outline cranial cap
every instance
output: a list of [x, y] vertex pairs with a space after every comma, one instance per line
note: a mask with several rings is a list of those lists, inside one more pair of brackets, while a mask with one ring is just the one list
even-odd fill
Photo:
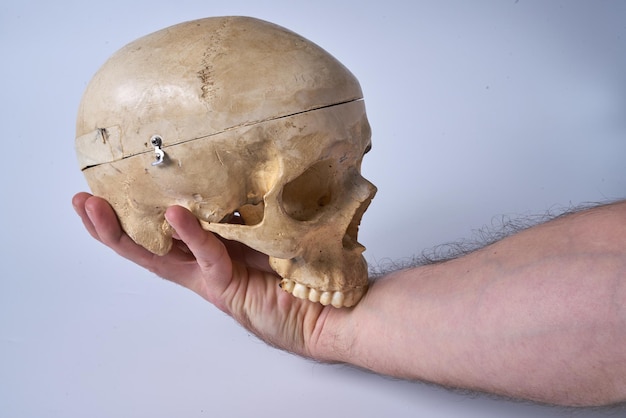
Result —
[[182, 23], [140, 38], [117, 51], [97, 72], [86, 89], [78, 111], [76, 147], [79, 164], [93, 193], [106, 199], [116, 212], [123, 228], [133, 240], [159, 256], [168, 252], [172, 244], [172, 230], [163, 215], [170, 205], [186, 206], [199, 220], [203, 228], [269, 255], [272, 268], [282, 277], [281, 286], [294, 296], [339, 307], [355, 305], [367, 289], [367, 265], [362, 256], [364, 248], [356, 241], [359, 222], [377, 189], [360, 175], [362, 156], [370, 149], [370, 130], [358, 81], [341, 63], [315, 44], [282, 27], [257, 19], [242, 17], [218, 17]]

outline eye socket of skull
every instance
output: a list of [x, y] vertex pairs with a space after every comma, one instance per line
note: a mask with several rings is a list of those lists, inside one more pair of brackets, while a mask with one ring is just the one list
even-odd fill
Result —
[[300, 176], [285, 185], [282, 192], [282, 203], [285, 213], [292, 218], [301, 221], [311, 221], [317, 219], [326, 208], [332, 203], [338, 188], [337, 179], [337, 173], [332, 160], [323, 160], [314, 164], [303, 172]]

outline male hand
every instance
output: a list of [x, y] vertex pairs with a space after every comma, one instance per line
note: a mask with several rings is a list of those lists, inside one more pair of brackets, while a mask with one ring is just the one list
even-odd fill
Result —
[[324, 327], [329, 328], [329, 316], [338, 316], [339, 310], [295, 298], [280, 289], [278, 285], [280, 278], [269, 268], [268, 257], [239, 243], [224, 240], [202, 229], [194, 215], [182, 206], [169, 207], [164, 216], [174, 229], [174, 244], [170, 252], [164, 256], [157, 256], [135, 243], [122, 229], [114, 211], [104, 199], [85, 193], [77, 193], [72, 200], [73, 206], [91, 235], [120, 255], [162, 277], [192, 290], [232, 317], [260, 338], [273, 346], [305, 356], [325, 360], [331, 359], [320, 346], [320, 337]]

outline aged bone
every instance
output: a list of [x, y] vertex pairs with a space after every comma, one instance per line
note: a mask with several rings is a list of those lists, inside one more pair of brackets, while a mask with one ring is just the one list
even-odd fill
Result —
[[361, 252], [365, 249], [356, 241], [359, 222], [377, 189], [360, 175], [361, 159], [370, 147], [370, 130], [358, 81], [341, 63], [311, 42], [283, 28], [260, 20], [238, 16], [197, 20], [170, 27], [134, 41], [113, 55], [100, 69], [86, 89], [78, 113], [76, 146], [79, 163], [92, 191], [110, 201], [125, 231], [133, 240], [159, 256], [170, 251], [172, 230], [164, 218], [165, 208], [174, 204], [186, 207], [197, 216], [203, 228], [232, 240], [237, 240], [268, 255], [271, 265], [282, 278], [281, 288], [297, 297], [338, 307], [355, 305], [368, 288], [367, 266]]

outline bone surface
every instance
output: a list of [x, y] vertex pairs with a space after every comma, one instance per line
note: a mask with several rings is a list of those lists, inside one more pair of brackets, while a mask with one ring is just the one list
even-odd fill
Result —
[[93, 193], [106, 199], [116, 212], [123, 228], [134, 241], [156, 254], [165, 255], [172, 246], [172, 231], [163, 214], [169, 205], [185, 206], [198, 218], [203, 228], [227, 239], [239, 241], [269, 256], [272, 268], [283, 278], [280, 287], [299, 298], [337, 307], [354, 306], [368, 288], [367, 266], [357, 236], [360, 220], [377, 189], [361, 175], [361, 160], [372, 144], [359, 82], [342, 64], [317, 45], [284, 28], [255, 18], [222, 17], [186, 22], [140, 38], [118, 51], [100, 68], [87, 87], [77, 114], [76, 148], [79, 164]]

